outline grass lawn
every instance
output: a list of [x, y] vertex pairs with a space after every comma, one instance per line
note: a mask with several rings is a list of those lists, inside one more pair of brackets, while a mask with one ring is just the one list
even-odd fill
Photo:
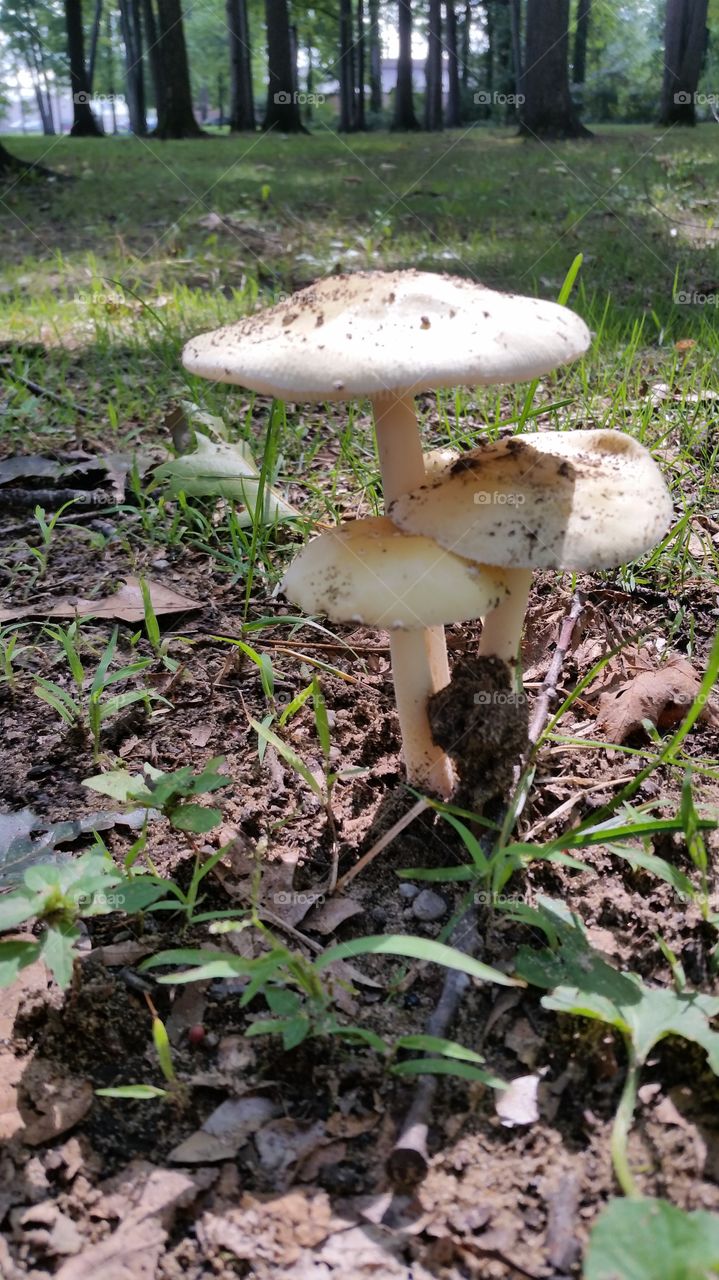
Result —
[[[10, 1127], [6, 1177], [17, 1207], [37, 1202], [37, 1178], [79, 1235], [76, 1252], [122, 1242], [112, 1210], [92, 1216], [107, 1178], [124, 1176], [137, 1203], [148, 1176], [129, 1162], [186, 1170], [186, 1205], [155, 1252], [157, 1276], [303, 1276], [294, 1247], [301, 1236], [326, 1274], [479, 1277], [578, 1276], [590, 1228], [627, 1168], [610, 1143], [615, 1112], [631, 1085], [627, 1033], [605, 1011], [589, 1020], [581, 967], [602, 979], [590, 992], [621, 1008], [652, 991], [718, 993], [714, 830], [697, 828], [719, 813], [719, 710], [706, 695], [689, 732], [680, 727], [709, 663], [719, 616], [719, 269], [716, 222], [719, 129], [599, 128], [593, 142], [534, 145], [483, 127], [436, 136], [213, 137], [199, 142], [12, 138], [13, 153], [55, 170], [55, 180], [7, 181], [0, 191], [0, 588], [0, 706], [5, 722], [0, 814], [28, 808], [46, 826], [119, 806], [82, 786], [89, 776], [114, 769], [175, 771], [223, 755], [230, 784], [208, 798], [222, 814], [207, 832], [181, 830], [169, 801], [143, 838], [112, 817], [99, 835], [117, 863], [162, 877], [172, 910], [92, 915], [71, 993], [46, 992], [39, 962], [23, 970], [7, 1012], [16, 1037], [5, 1064], [37, 1106], [41, 1078], [86, 1100], [32, 1145]], [[521, 657], [529, 700], [536, 700], [577, 590], [582, 605], [533, 767], [514, 792], [499, 840], [471, 820], [425, 811], [335, 900], [317, 903], [334, 858], [345, 875], [415, 800], [403, 787], [385, 634], [303, 621], [276, 592], [286, 564], [315, 526], [382, 509], [369, 406], [288, 406], [186, 375], [179, 357], [186, 338], [276, 301], [329, 272], [410, 267], [470, 276], [498, 289], [555, 299], [577, 254], [583, 261], [571, 301], [595, 336], [579, 364], [541, 380], [528, 408], [525, 387], [446, 391], [417, 402], [427, 446], [466, 448], [527, 416], [528, 429], [608, 428], [629, 433], [653, 451], [675, 498], [675, 525], [658, 548], [630, 567], [591, 575], [536, 574]], [[431, 1114], [429, 1173], [414, 1197], [399, 1193], [381, 1232], [363, 1216], [383, 1185], [385, 1161], [417, 1088], [410, 1075], [390, 1074], [380, 1046], [336, 1034], [349, 1025], [386, 1042], [422, 1033], [440, 994], [444, 970], [419, 958], [366, 955], [319, 983], [312, 963], [327, 945], [391, 933], [442, 943], [474, 895], [485, 965], [527, 977], [528, 988], [474, 982], [447, 1034], [487, 1060], [440, 1079]], [[719, 1213], [719, 1088], [699, 1034], [646, 1050], [627, 1160], [640, 1193]], [[168, 497], [151, 472], [188, 441], [198, 410], [222, 419], [228, 440], [246, 444], [299, 517], [287, 523], [244, 525], [231, 503]], [[222, 1102], [246, 1094], [267, 1101], [223, 1158], [173, 1153]], [[61, 599], [104, 601], [129, 577], [149, 582], [160, 623], [144, 602], [112, 639], [116, 610], [49, 627], [42, 614]], [[175, 989], [137, 971], [156, 951], [220, 947], [221, 967]], [[134, 1083], [167, 1088], [144, 991], [167, 1026], [176, 1074], [168, 1099], [96, 1097], [91, 1090]], [[539, 1118], [504, 1128], [489, 1081], [527, 1076], [539, 1087]], [[60, 1255], [14, 1226], [0, 1255], [0, 1272], [16, 1280]], [[544, 1001], [527, 955], [550, 939], [565, 957], [554, 977], [566, 1000]], [[104, 657], [117, 679], [93, 734], [91, 681]], [[272, 947], [290, 949], [244, 1003], [251, 966]], [[449, 628], [450, 655], [471, 663], [479, 627]], [[633, 733], [602, 732], [614, 699], [634, 712]], [[100, 495], [67, 507], [51, 529], [52, 488]], [[268, 1009], [293, 1027], [278, 1036], [245, 1033]], [[441, 898], [434, 917], [415, 909], [412, 884]], [[0, 886], [16, 882], [9, 864], [0, 820]], [[76, 829], [62, 848], [89, 849], [93, 836]], [[196, 868], [229, 845], [200, 886]], [[616, 822], [608, 835], [590, 832], [592, 816]], [[564, 905], [581, 917], [586, 934], [560, 916]], [[326, 773], [341, 774], [327, 804]], [[32, 454], [59, 465], [12, 463]], [[167, 612], [154, 591], [175, 593]]]

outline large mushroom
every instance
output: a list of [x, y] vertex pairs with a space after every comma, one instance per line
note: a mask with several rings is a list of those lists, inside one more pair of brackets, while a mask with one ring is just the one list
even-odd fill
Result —
[[[465, 279], [411, 271], [361, 273], [326, 278], [270, 309], [189, 341], [182, 357], [188, 371], [210, 379], [236, 384], [285, 400], [319, 402], [369, 398], [373, 408], [385, 505], [423, 484], [425, 477], [421, 440], [413, 400], [418, 392], [459, 385], [487, 385], [530, 380], [582, 355], [591, 337], [582, 320], [559, 304], [497, 292]], [[446, 685], [449, 676], [443, 632], [435, 629], [391, 631], [392, 663], [408, 779], [446, 796], [452, 788], [452, 774], [448, 759], [435, 747], [430, 761], [424, 749], [416, 756], [412, 744], [429, 741], [426, 695]]]
[[389, 509], [392, 522], [408, 533], [425, 535], [461, 557], [504, 569], [509, 593], [485, 622], [479, 648], [480, 655], [495, 655], [510, 663], [517, 658], [532, 571], [537, 568], [596, 570], [628, 563], [657, 544], [672, 522], [672, 501], [666, 484], [649, 451], [631, 437], [612, 430], [581, 430], [564, 432], [532, 433], [488, 443], [463, 455], [437, 480], [395, 500]]
[[[310, 541], [292, 562], [281, 586], [286, 596], [308, 613], [320, 613], [334, 622], [356, 623], [389, 631], [391, 637], [421, 633], [424, 629], [484, 617], [497, 608], [507, 593], [502, 570], [489, 569], [441, 548], [429, 538], [402, 533], [386, 516], [349, 522]], [[403, 668], [403, 681], [396, 681], [400, 722], [422, 736], [403, 738], [403, 751], [421, 770], [427, 784], [433, 789], [438, 768], [444, 773], [444, 762], [437, 763], [437, 747], [422, 719], [414, 715], [414, 707], [405, 708], [401, 701], [406, 688], [413, 698], [425, 675], [423, 667], [417, 672]], [[434, 690], [426, 688], [425, 703]]]

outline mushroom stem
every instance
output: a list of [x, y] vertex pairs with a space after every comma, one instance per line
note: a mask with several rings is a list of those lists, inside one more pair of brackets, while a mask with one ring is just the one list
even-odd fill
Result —
[[520, 568], [508, 568], [503, 571], [509, 592], [497, 608], [490, 613], [484, 621], [479, 646], [479, 655], [484, 656], [496, 656], [511, 664], [515, 663], [519, 651], [532, 576], [532, 569]]
[[[394, 630], [389, 633], [393, 678], [408, 780], [447, 798], [451, 795], [454, 784], [453, 770], [448, 757], [433, 741], [427, 711], [427, 698], [450, 682], [444, 628], [434, 627], [429, 629]], [[425, 481], [425, 470], [420, 435], [412, 397], [383, 392], [372, 398], [385, 508], [397, 497], [422, 485]]]

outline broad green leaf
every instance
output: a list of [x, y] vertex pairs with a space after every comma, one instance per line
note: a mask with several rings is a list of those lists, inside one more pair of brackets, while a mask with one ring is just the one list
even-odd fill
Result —
[[74, 958], [74, 948], [80, 936], [79, 930], [69, 923], [62, 921], [56, 924], [48, 925], [41, 941], [41, 956], [50, 969], [58, 984], [62, 989], [66, 989], [70, 984], [72, 978]]
[[26, 886], [21, 886], [0, 898], [0, 933], [14, 928], [35, 916], [42, 906], [43, 896]]
[[480, 1064], [484, 1062], [482, 1055], [456, 1042], [436, 1036], [424, 1034], [413, 1034], [400, 1037], [395, 1043], [395, 1048], [412, 1049], [444, 1055], [450, 1057]]
[[105, 795], [120, 803], [136, 802], [146, 799], [151, 794], [142, 776], [138, 774], [130, 774], [127, 770], [119, 769], [92, 776], [83, 780], [82, 785], [100, 794]]
[[601, 1213], [592, 1230], [583, 1272], [584, 1280], [706, 1280], [709, 1276], [719, 1274], [719, 1216], [705, 1211], [685, 1212], [664, 1199], [614, 1199]]
[[507, 986], [524, 986], [524, 982], [499, 971], [450, 946], [427, 939], [406, 935], [377, 935], [351, 940], [328, 949], [315, 962], [315, 968], [320, 970], [339, 960], [366, 954], [387, 954], [406, 957], [439, 964], [444, 967], [463, 972], [479, 979]]
[[200, 834], [208, 832], [218, 825], [222, 819], [222, 810], [191, 803], [178, 805], [170, 811], [170, 824], [177, 829], [194, 834]]
[[5, 987], [14, 982], [21, 970], [36, 960], [40, 953], [41, 943], [17, 940], [0, 941], [0, 987]]
[[[154, 479], [167, 486], [168, 494], [176, 495], [182, 491], [189, 496], [214, 496], [238, 501], [248, 508], [246, 524], [251, 524], [261, 484], [256, 464], [247, 460], [247, 449], [221, 441], [211, 441], [205, 436], [197, 434], [195, 451], [162, 464], [155, 470]], [[298, 518], [301, 514], [265, 483], [264, 487], [263, 522], [270, 523], [285, 519]]]

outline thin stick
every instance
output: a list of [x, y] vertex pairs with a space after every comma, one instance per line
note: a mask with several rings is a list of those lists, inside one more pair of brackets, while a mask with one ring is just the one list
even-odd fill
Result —
[[337, 882], [334, 892], [340, 892], [368, 865], [408, 826], [425, 810], [430, 807], [426, 799], [421, 799], [373, 845], [371, 849], [342, 877]]
[[[426, 1142], [438, 1080], [434, 1075], [421, 1076], [399, 1138], [386, 1163], [386, 1171], [394, 1186], [403, 1188], [421, 1183], [428, 1170], [427, 1147]], [[577, 592], [562, 626], [556, 650], [541, 689], [529, 732], [530, 742], [536, 746], [548, 717], [550, 706], [577, 621], [585, 605]], [[444, 1037], [456, 1014], [463, 995], [469, 983], [467, 976], [454, 971], [448, 971], [437, 1003], [426, 1024], [426, 1034]], [[478, 947], [475, 908], [471, 905], [459, 920], [451, 936], [451, 944], [471, 956]], [[512, 814], [511, 827], [520, 811], [521, 804]], [[484, 847], [488, 841], [486, 834], [481, 842]]]
[[32, 394], [46, 398], [58, 405], [84, 417], [92, 416], [89, 410], [78, 404], [72, 404], [47, 388], [14, 372], [10, 366], [9, 361], [0, 360], [0, 375], [25, 386]]

